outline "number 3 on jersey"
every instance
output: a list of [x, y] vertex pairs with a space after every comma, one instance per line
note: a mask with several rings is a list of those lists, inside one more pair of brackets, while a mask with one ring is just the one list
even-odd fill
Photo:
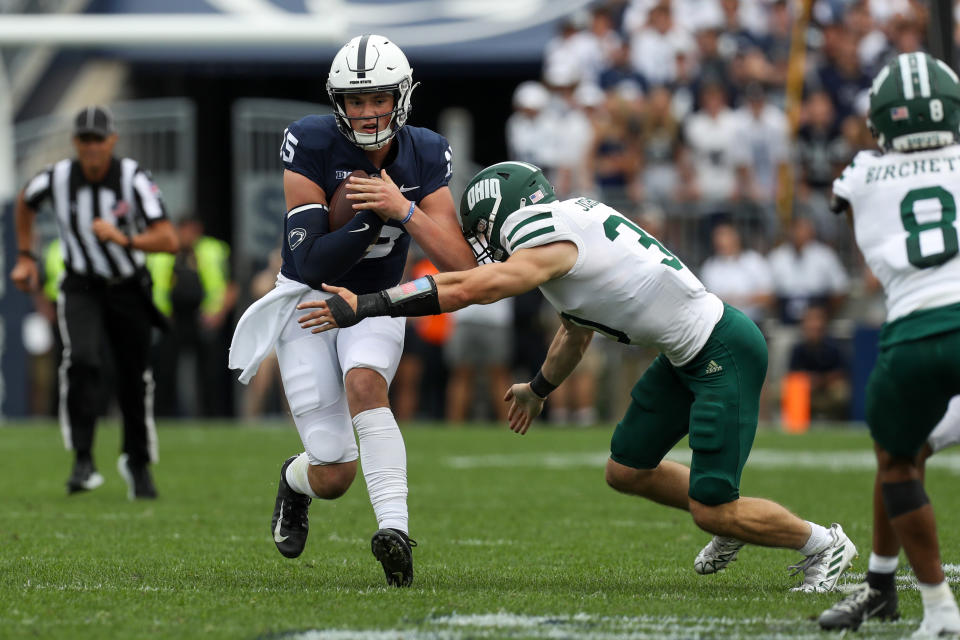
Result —
[[[900, 204], [901, 217], [904, 228], [908, 233], [906, 242], [907, 256], [910, 264], [922, 269], [940, 265], [952, 258], [958, 253], [958, 235], [954, 224], [957, 215], [956, 202], [951, 193], [939, 186], [916, 189], [909, 191]], [[939, 200], [940, 216], [939, 220], [918, 222], [915, 208], [918, 201]], [[938, 230], [942, 237], [942, 250], [924, 255], [921, 239], [923, 233]], [[927, 233], [925, 237], [932, 235]]]
[[666, 256], [660, 263], [678, 271], [680, 271], [683, 267], [682, 263], [653, 237], [648, 235], [644, 230], [624, 217], [617, 215], [612, 215], [607, 217], [603, 224], [605, 235], [610, 241], [614, 241], [620, 234], [618, 227], [622, 225], [626, 226], [636, 233], [639, 237], [638, 241], [646, 250], [654, 245], [658, 248], [660, 252]]

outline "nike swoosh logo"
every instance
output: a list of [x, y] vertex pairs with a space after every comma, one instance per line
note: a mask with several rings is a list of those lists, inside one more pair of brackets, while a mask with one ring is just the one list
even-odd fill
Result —
[[400, 192], [403, 193], [416, 189], [420, 188], [419, 187], [418, 185], [416, 186], [407, 187], [403, 185], [402, 184], [399, 188]]
[[280, 511], [281, 516], [278, 519], [274, 532], [274, 538], [275, 542], [280, 543], [285, 542], [288, 538], [288, 536], [282, 536], [281, 533], [282, 518], [283, 508], [283, 500], [281, 500]]
[[349, 231], [351, 233], [362, 232], [367, 230], [370, 228], [368, 223], [364, 223], [363, 227]]

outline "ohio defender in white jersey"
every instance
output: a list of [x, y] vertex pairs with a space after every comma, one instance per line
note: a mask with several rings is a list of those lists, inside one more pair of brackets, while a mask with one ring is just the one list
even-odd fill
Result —
[[948, 442], [957, 429], [957, 415], [945, 415], [951, 397], [960, 393], [960, 225], [957, 220], [957, 203], [960, 198], [960, 81], [947, 64], [924, 53], [900, 54], [877, 75], [870, 92], [869, 126], [884, 153], [861, 152], [834, 183], [833, 209], [851, 216], [856, 240], [869, 266], [885, 288], [888, 318], [881, 332], [879, 358], [867, 385], [866, 416], [875, 443], [878, 465], [874, 491], [874, 538], [866, 583], [820, 616], [820, 626], [829, 629], [856, 629], [865, 618], [897, 618], [895, 574], [901, 543], [919, 582], [925, 614], [917, 638], [960, 633], [960, 611], [942, 571], [934, 514], [923, 486], [924, 461], [933, 448]]
[[[523, 434], [542, 409], [545, 397], [575, 369], [596, 330], [626, 344], [657, 346], [661, 354], [631, 391], [632, 403], [614, 432], [605, 477], [613, 488], [690, 512], [697, 526], [717, 535], [694, 561], [698, 573], [712, 573], [728, 565], [745, 543], [797, 549], [806, 558], [792, 568], [804, 575], [798, 591], [822, 591], [832, 589], [857, 552], [838, 524], [829, 528], [802, 520], [775, 502], [739, 495], [740, 476], [755, 437], [760, 392], [767, 365], [766, 343], [753, 321], [709, 292], [679, 259], [640, 227], [606, 205], [585, 197], [556, 202], [553, 189], [535, 165], [506, 161], [483, 170], [472, 179], [460, 203], [461, 225], [483, 264], [475, 269], [423, 278], [374, 294], [356, 295], [343, 288], [324, 286], [331, 298], [299, 305], [303, 309], [315, 309], [299, 319], [302, 327], [318, 332], [348, 327], [367, 317], [428, 315], [491, 302], [539, 287], [563, 319], [540, 371], [531, 382], [513, 385], [505, 394], [511, 430]], [[693, 455], [690, 467], [662, 459], [687, 434]]]

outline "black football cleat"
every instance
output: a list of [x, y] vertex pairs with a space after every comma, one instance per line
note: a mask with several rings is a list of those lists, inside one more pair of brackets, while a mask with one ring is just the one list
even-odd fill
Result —
[[281, 468], [280, 480], [271, 525], [272, 535], [277, 548], [282, 555], [288, 558], [296, 558], [303, 552], [308, 534], [308, 509], [312, 500], [309, 496], [295, 492], [286, 481], [285, 473], [288, 467], [298, 456], [292, 456], [285, 461]]
[[372, 552], [378, 561], [382, 564], [388, 585], [398, 587], [409, 587], [413, 581], [413, 571], [412, 548], [418, 544], [401, 531], [394, 529], [380, 529], [374, 535], [371, 541]]
[[147, 464], [132, 464], [127, 454], [122, 454], [118, 460], [118, 471], [126, 482], [128, 486], [128, 492], [127, 496], [129, 500], [142, 499], [157, 499], [157, 492], [149, 468]]
[[92, 460], [77, 460], [74, 464], [71, 475], [67, 481], [66, 486], [68, 495], [91, 490], [96, 489], [104, 483], [104, 478], [96, 469]]
[[896, 620], [901, 616], [897, 610], [898, 597], [895, 589], [881, 590], [873, 589], [865, 582], [859, 585], [848, 595], [830, 608], [824, 611], [819, 618], [819, 626], [825, 630], [847, 630], [856, 631], [864, 621], [874, 618], [884, 620]]

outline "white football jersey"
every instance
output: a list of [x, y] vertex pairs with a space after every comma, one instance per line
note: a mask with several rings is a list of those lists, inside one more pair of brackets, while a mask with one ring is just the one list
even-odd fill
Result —
[[960, 302], [960, 261], [958, 257], [958, 236], [957, 203], [960, 198], [960, 145], [907, 153], [860, 152], [833, 184], [834, 193], [852, 205], [856, 241], [869, 267], [882, 284], [886, 295], [887, 321], [892, 321], [918, 310], [933, 308]]
[[693, 273], [654, 238], [613, 209], [588, 197], [526, 207], [511, 214], [501, 228], [501, 244], [511, 255], [519, 250], [559, 241], [570, 241], [577, 246], [579, 255], [575, 266], [564, 276], [544, 283], [539, 287], [551, 305], [570, 321], [605, 334], [623, 343], [656, 346], [676, 367], [686, 364], [701, 350], [723, 313], [723, 305], [719, 298], [708, 292]]

